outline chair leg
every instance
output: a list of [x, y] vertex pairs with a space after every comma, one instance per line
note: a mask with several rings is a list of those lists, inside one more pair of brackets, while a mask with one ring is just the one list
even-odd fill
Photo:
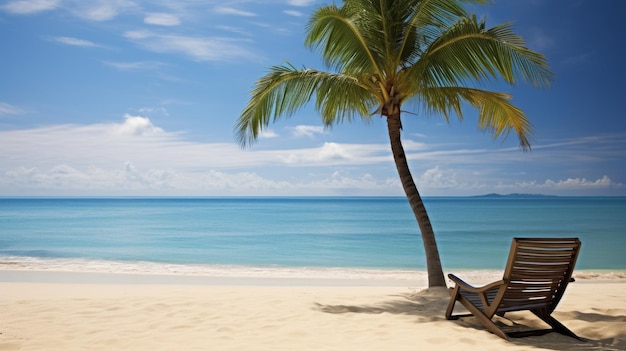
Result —
[[445, 315], [447, 320], [453, 319], [452, 318], [452, 314], [455, 304], [455, 303], [459, 296], [459, 291], [460, 289], [458, 285], [456, 285], [455, 288], [450, 288], [449, 290], [451, 297], [449, 303], [447, 307], [446, 313]]
[[469, 311], [492, 333], [506, 340], [510, 340], [507, 334], [502, 330], [486, 315], [466, 299], [460, 295], [459, 300], [463, 305]]
[[491, 332], [496, 335], [506, 340], [510, 340], [506, 333], [499, 328], [497, 326], [490, 318], [477, 308], [460, 294], [460, 287], [461, 286], [457, 285], [453, 288], [449, 288], [451, 297], [448, 305], [446, 311], [446, 319], [452, 319], [452, 314], [455, 304], [457, 300]]
[[554, 331], [563, 335], [571, 337], [581, 341], [585, 341], [562, 324], [548, 313], [544, 311], [532, 310], [534, 314], [545, 322], [552, 327], [553, 331]]

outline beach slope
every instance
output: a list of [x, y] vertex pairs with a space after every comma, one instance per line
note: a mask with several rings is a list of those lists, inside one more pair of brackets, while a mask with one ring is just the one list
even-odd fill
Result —
[[[587, 341], [583, 342], [554, 333], [505, 341], [489, 333], [472, 317], [454, 321], [445, 320], [444, 313], [448, 299], [447, 290], [415, 287], [304, 284], [290, 285], [288, 281], [277, 284], [262, 285], [239, 280], [236, 284], [192, 284], [9, 282], [0, 282], [0, 350], [322, 350], [600, 350], [626, 350], [626, 285], [622, 279], [615, 281], [580, 281], [570, 285], [554, 316]], [[531, 314], [514, 313], [514, 323], [541, 326]]]

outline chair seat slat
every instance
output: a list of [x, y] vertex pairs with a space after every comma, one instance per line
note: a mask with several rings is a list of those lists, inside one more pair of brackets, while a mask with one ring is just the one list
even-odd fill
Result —
[[532, 256], [518, 255], [514, 261], [518, 262], [541, 263], [550, 263], [565, 264], [569, 264], [570, 257], [551, 257], [547, 255], [539, 256]]
[[568, 267], [569, 269], [569, 264], [553, 264], [547, 265], [538, 263], [536, 264], [532, 264], [524, 262], [515, 262], [513, 267], [511, 268], [516, 269], [531, 269], [537, 271], [547, 270], [554, 271], [558, 270], [563, 271], [567, 270]]
[[546, 249], [524, 248], [520, 248], [517, 252], [519, 256], [519, 254], [535, 255], [540, 255], [553, 254], [559, 256], [567, 256], [573, 254], [574, 252], [575, 251], [570, 248], [562, 248]]

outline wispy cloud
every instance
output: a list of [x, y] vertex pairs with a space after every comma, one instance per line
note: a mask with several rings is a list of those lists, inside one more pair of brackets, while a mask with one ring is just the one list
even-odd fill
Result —
[[[0, 153], [0, 194], [12, 194], [16, 191], [20, 194], [116, 194], [121, 191], [125, 194], [166, 193], [215, 194], [291, 194], [295, 191], [304, 194], [319, 194], [325, 186], [335, 189], [342, 187], [362, 185], [371, 188], [377, 181], [373, 179], [343, 177], [340, 179], [329, 174], [325, 178], [315, 177], [309, 180], [299, 178], [294, 181], [286, 181], [276, 177], [262, 177], [253, 169], [283, 165], [300, 166], [327, 165], [343, 161], [358, 162], [358, 158], [367, 154], [369, 148], [328, 143], [318, 148], [300, 150], [242, 150], [235, 143], [200, 143], [184, 141], [184, 134], [168, 132], [157, 126], [148, 118], [127, 114], [121, 123], [82, 125], [64, 125], [12, 131], [0, 131], [0, 145], [5, 152]], [[295, 151], [299, 159], [294, 163], [285, 159], [291, 151]], [[381, 186], [385, 186], [387, 180], [379, 181]]]
[[299, 125], [297, 126], [292, 128], [292, 130], [293, 136], [298, 137], [313, 137], [317, 134], [323, 134], [326, 132], [325, 127], [321, 126]]
[[259, 139], [271, 139], [279, 137], [279, 135], [274, 131], [270, 129], [265, 129], [261, 131], [258, 136]]
[[549, 186], [554, 186], [558, 188], [565, 188], [574, 189], [583, 187], [584, 188], [595, 188], [599, 187], [601, 188], [605, 188], [612, 185], [621, 185], [613, 182], [609, 177], [605, 175], [601, 178], [596, 180], [588, 180], [584, 178], [569, 178], [565, 180], [561, 180], [557, 181], [548, 180], [544, 183]]
[[438, 166], [426, 170], [422, 173], [417, 175], [415, 180], [418, 187], [424, 194], [447, 195], [472, 195], [496, 192], [504, 194], [515, 193], [547, 194], [556, 195], [610, 194], [614, 191], [623, 191], [626, 187], [623, 183], [613, 181], [610, 177], [605, 175], [597, 179], [571, 178], [553, 180], [549, 179], [524, 181], [517, 181], [513, 180], [503, 181], [493, 174], [489, 176], [489, 171], [473, 175], [465, 169], [459, 168], [443, 168]]
[[165, 13], [148, 13], [144, 19], [144, 23], [149, 24], [163, 26], [177, 26], [181, 24], [180, 19], [176, 16], [171, 14]]
[[382, 162], [393, 162], [387, 144], [346, 144], [331, 142], [325, 142], [320, 146], [312, 148], [291, 149], [287, 149], [271, 151], [282, 164], [288, 165], [294, 167], [307, 167], [326, 166], [341, 165], [345, 166], [354, 165], [365, 165], [374, 164]]
[[168, 110], [164, 107], [143, 107], [138, 110], [141, 115], [152, 115], [156, 114], [165, 116], [169, 116], [169, 114]]
[[251, 33], [241, 28], [237, 27], [221, 25], [219, 25], [215, 27], [215, 28], [233, 33], [242, 35], [247, 36], [251, 36]]
[[378, 179], [368, 174], [346, 175], [336, 172], [320, 175], [310, 179], [286, 180], [266, 178], [255, 172], [210, 170], [195, 172], [188, 172], [171, 169], [147, 169], [127, 162], [117, 169], [104, 169], [97, 167], [79, 169], [66, 165], [61, 165], [50, 168], [20, 168], [6, 172], [0, 179], [0, 193], [11, 195], [55, 195], [59, 196], [76, 195], [151, 195], [226, 196], [255, 194], [276, 196], [309, 195], [308, 196], [345, 194], [347, 189], [356, 194], [381, 195], [401, 195], [401, 190], [394, 179]]
[[[144, 108], [140, 115], [126, 114], [120, 122], [85, 125], [61, 125], [20, 130], [0, 131], [0, 195], [15, 194], [117, 194], [120, 190], [127, 194], [255, 194], [312, 195], [329, 194], [349, 190], [353, 194], [401, 195], [388, 143], [350, 144], [327, 141], [314, 148], [242, 149], [234, 142], [194, 142], [186, 140], [184, 132], [168, 132], [143, 115], [152, 111]], [[458, 195], [491, 192], [530, 192], [560, 194], [575, 194], [587, 191], [608, 191], [625, 188], [622, 183], [614, 181], [609, 174], [595, 178], [584, 177], [569, 171], [572, 176], [535, 179], [526, 173], [523, 180], [508, 176], [507, 184], [502, 182], [502, 173], [511, 172], [511, 156], [521, 154], [518, 150], [445, 149], [446, 145], [435, 145], [403, 140], [408, 160], [419, 160], [413, 169], [418, 188], [426, 195]], [[544, 149], [543, 153], [552, 153], [562, 159], [558, 167], [566, 167], [567, 148]], [[589, 140], [583, 149], [595, 149], [594, 142]], [[12, 105], [0, 104], [5, 111], [11, 110]], [[363, 165], [368, 171], [355, 171]], [[270, 130], [264, 137], [274, 136]]]
[[255, 13], [247, 11], [237, 9], [230, 7], [216, 7], [214, 11], [219, 14], [230, 15], [242, 16], [247, 17], [253, 17], [257, 16]]
[[625, 189], [626, 187], [623, 183], [613, 181], [610, 177], [605, 175], [599, 179], [571, 178], [556, 180], [548, 179], [544, 181], [535, 181], [517, 182], [510, 184], [498, 184], [495, 189], [506, 191], [541, 193], [556, 194], [579, 194], [586, 191], [595, 190]]
[[20, 115], [26, 113], [22, 108], [3, 102], [0, 102], [0, 116], [7, 115]]
[[286, 10], [282, 12], [286, 13], [285, 14], [296, 17], [301, 17], [305, 15], [302, 12], [293, 10]]
[[151, 61], [123, 62], [119, 62], [103, 61], [103, 63], [116, 69], [122, 71], [146, 70], [150, 70], [159, 68], [165, 65], [161, 62]]
[[81, 18], [93, 21], [105, 21], [113, 19], [123, 12], [132, 9], [136, 9], [139, 7], [135, 2], [127, 0], [98, 0], [94, 1], [76, 2], [75, 6], [73, 6], [71, 10], [73, 14]]
[[100, 46], [96, 44], [91, 41], [72, 37], [68, 37], [62, 36], [64, 37], [55, 37], [54, 40], [59, 43], [72, 46], [87, 47], [98, 47]]
[[431, 190], [438, 189], [436, 190], [449, 189], [457, 189], [460, 185], [456, 177], [456, 173], [448, 170], [444, 171], [438, 166], [435, 167], [430, 169], [428, 169], [423, 173], [422, 173], [416, 181], [420, 188]]
[[244, 47], [241, 40], [218, 37], [195, 37], [179, 35], [169, 35], [159, 34], [148, 31], [131, 31], [124, 34], [125, 37], [136, 42], [145, 48], [151, 51], [163, 53], [179, 53], [188, 56], [197, 61], [231, 61], [234, 59], [239, 59], [254, 60], [258, 59], [258, 55]]
[[28, 14], [32, 14], [55, 9], [59, 6], [59, 0], [20, 0], [18, 1], [10, 1], [0, 7], [0, 9], [13, 14], [20, 14], [24, 15]]
[[288, 0], [288, 4], [294, 6], [308, 6], [313, 4], [314, 2], [314, 0]]

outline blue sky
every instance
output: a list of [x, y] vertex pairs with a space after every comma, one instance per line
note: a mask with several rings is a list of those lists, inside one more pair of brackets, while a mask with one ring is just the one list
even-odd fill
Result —
[[[268, 67], [288, 61], [296, 65], [324, 69], [318, 55], [303, 46], [304, 26], [313, 9], [329, 1], [277, 0], [198, 1], [192, 0], [20, 0], [0, 2], [0, 196], [121, 196], [390, 195], [403, 195], [390, 152], [384, 120], [375, 116], [372, 123], [355, 122], [324, 129], [313, 108], [306, 108], [291, 119], [284, 119], [271, 126], [252, 148], [241, 150], [233, 136], [233, 124], [246, 103], [255, 80], [267, 72]], [[626, 13], [626, 2], [619, 0], [546, 0], [502, 1], [471, 8], [479, 17], [486, 16], [488, 27], [510, 21], [532, 49], [545, 53], [556, 77], [550, 89], [535, 89], [522, 84], [511, 87], [490, 83], [485, 86], [511, 93], [533, 123], [532, 152], [522, 152], [514, 135], [502, 141], [478, 130], [474, 111], [468, 111], [464, 121], [447, 124], [438, 116], [425, 116], [408, 104], [404, 107], [416, 115], [404, 113], [404, 141], [414, 179], [424, 196], [472, 195], [490, 193], [537, 193], [561, 195], [626, 195], [626, 116], [623, 109], [625, 69], [620, 56], [624, 41], [623, 18]]]

